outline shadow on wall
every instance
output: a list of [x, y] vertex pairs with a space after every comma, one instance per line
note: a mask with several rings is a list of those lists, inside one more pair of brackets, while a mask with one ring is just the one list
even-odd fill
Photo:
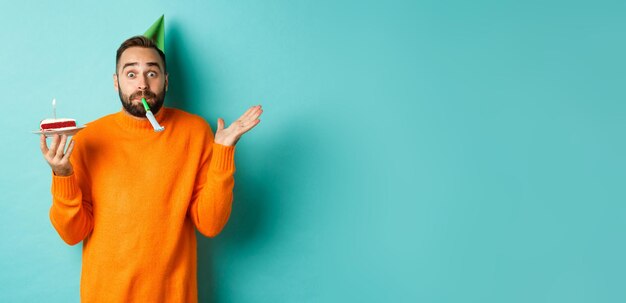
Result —
[[[190, 91], [187, 79], [184, 77], [192, 71], [189, 70], [183, 71], [181, 68], [183, 67], [182, 58], [184, 55], [184, 40], [181, 36], [175, 23], [168, 27], [168, 28], [166, 43], [166, 52], [167, 66], [169, 81], [165, 104], [170, 107], [186, 110], [189, 108], [187, 91], [188, 93]], [[188, 64], [184, 68], [189, 69], [193, 66]]]
[[[260, 183], [259, 176], [236, 174], [235, 181], [233, 208], [229, 221], [223, 231], [214, 239], [207, 238], [196, 231], [198, 243], [198, 286], [199, 302], [221, 302], [220, 298], [229, 297], [229, 294], [218, 293], [218, 288], [224, 288], [223, 279], [216, 277], [216, 264], [225, 261], [218, 257], [236, 249], [245, 249], [247, 243], [254, 242], [254, 238], [265, 238], [264, 226], [270, 211], [267, 207], [269, 203], [266, 198], [266, 193]], [[222, 266], [223, 269], [230, 266]], [[217, 286], [219, 282], [221, 287]]]
[[[307, 135], [306, 126], [301, 124], [299, 127], [282, 127], [269, 142], [265, 142], [260, 146], [255, 146], [243, 152], [249, 155], [254, 154], [254, 158], [244, 163], [240, 162], [236, 163], [236, 169], [233, 208], [229, 221], [222, 232], [214, 239], [206, 238], [197, 232], [198, 246], [198, 276], [199, 302], [221, 302], [232, 296], [226, 293], [218, 293], [218, 289], [236, 290], [240, 286], [232, 279], [223, 279], [224, 275], [216, 277], [216, 264], [221, 264], [220, 268], [229, 268], [230, 264], [224, 262], [234, 259], [227, 255], [236, 252], [242, 252], [241, 255], [248, 256], [257, 254], [262, 255], [264, 250], [280, 242], [281, 233], [289, 228], [276, 222], [287, 222], [287, 216], [303, 206], [293, 202], [294, 198], [284, 195], [285, 188], [290, 188], [296, 183], [302, 181], [298, 177], [306, 174], [304, 165], [291, 165], [305, 162], [303, 150], [314, 150], [314, 145]], [[250, 272], [246, 277], [259, 277], [264, 275]]]
[[[199, 302], [221, 302], [220, 297], [227, 298], [229, 294], [218, 293], [217, 289], [230, 289], [234, 286], [220, 277], [216, 277], [216, 264], [223, 264], [227, 258], [221, 256], [233, 251], [247, 251], [260, 248], [258, 243], [271, 243], [275, 234], [270, 230], [273, 223], [281, 220], [280, 214], [285, 214], [284, 201], [281, 197], [281, 189], [290, 182], [298, 182], [297, 176], [303, 174], [303, 167], [284, 167], [283, 163], [303, 163], [304, 159], [295, 159], [302, 156], [301, 150], [313, 151], [315, 147], [307, 136], [311, 134], [303, 124], [297, 127], [276, 127], [285, 131], [276, 133], [270, 142], [266, 142], [261, 146], [254, 146], [254, 159], [249, 164], [236, 162], [236, 168], [233, 209], [229, 221], [223, 231], [214, 239], [207, 238], [196, 231], [198, 250], [198, 288]], [[193, 91], [185, 76], [205, 74], [211, 71], [192, 70], [198, 64], [190, 64], [185, 53], [185, 40], [174, 23], [168, 26], [166, 50], [168, 54], [167, 61], [170, 80], [167, 96], [167, 106], [190, 111], [193, 105], [189, 103], [189, 92]], [[211, 85], [201, 87], [210, 95]], [[292, 118], [288, 124], [299, 120]], [[209, 104], [215, 100], [208, 99]], [[262, 122], [258, 127], [264, 127]], [[185, 64], [181, 64], [184, 58]], [[246, 153], [251, 154], [250, 149]], [[280, 210], [274, 209], [280, 206]]]

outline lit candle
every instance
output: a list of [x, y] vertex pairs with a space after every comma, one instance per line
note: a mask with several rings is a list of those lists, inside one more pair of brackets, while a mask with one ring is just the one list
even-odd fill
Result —
[[53, 118], [56, 119], [56, 100], [54, 97], [52, 101], [53, 113]]

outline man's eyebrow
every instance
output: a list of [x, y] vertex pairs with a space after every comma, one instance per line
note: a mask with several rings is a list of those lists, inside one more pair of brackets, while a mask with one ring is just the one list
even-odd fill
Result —
[[132, 62], [124, 64], [123, 68], [122, 69], [123, 71], [126, 67], [131, 66], [135, 66], [139, 64], [136, 62]]
[[148, 62], [147, 65], [150, 66], [156, 66], [159, 70], [160, 71], [164, 70], [163, 69], [158, 62]]
[[[122, 69], [123, 70], [127, 67], [132, 66], [136, 66], [140, 64], [137, 62], [130, 62], [125, 64], [124, 65]], [[156, 66], [160, 69], [162, 68], [158, 62], [147, 62], [146, 65], [151, 66]]]

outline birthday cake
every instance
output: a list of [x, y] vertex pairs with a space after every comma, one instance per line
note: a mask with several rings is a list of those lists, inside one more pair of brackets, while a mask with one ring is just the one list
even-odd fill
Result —
[[72, 127], [76, 127], [76, 123], [75, 119], [62, 118], [60, 119], [45, 119], [41, 121], [40, 125], [40, 129], [41, 131], [52, 130], [63, 128]]

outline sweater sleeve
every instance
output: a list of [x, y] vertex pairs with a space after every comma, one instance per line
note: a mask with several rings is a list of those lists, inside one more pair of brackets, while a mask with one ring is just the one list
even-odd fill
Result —
[[213, 143], [212, 140], [208, 149], [208, 158], [199, 170], [200, 174], [196, 181], [196, 189], [191, 201], [189, 212], [194, 223], [199, 232], [208, 237], [214, 237], [219, 234], [226, 224], [229, 218], [232, 208], [235, 166], [234, 165], [234, 156], [235, 146], [226, 146]]
[[52, 174], [52, 205], [49, 213], [51, 222], [54, 227], [62, 239], [69, 245], [74, 245], [78, 243], [88, 236], [94, 227], [93, 221], [92, 204], [90, 200], [88, 191], [85, 189], [81, 189], [81, 183], [85, 184], [85, 177], [81, 172], [83, 171], [77, 158], [80, 152], [77, 143], [70, 160], [73, 164], [74, 168], [74, 173], [69, 176], [59, 176]]

